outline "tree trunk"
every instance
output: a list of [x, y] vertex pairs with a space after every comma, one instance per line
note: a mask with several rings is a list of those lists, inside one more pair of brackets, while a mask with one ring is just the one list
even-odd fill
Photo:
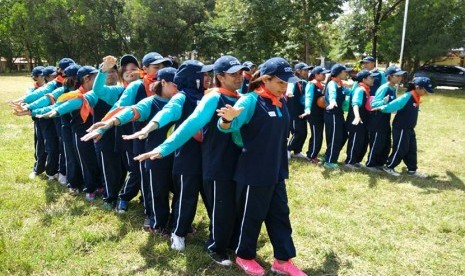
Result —
[[377, 32], [377, 27], [374, 27], [372, 31], [372, 52], [372, 56], [376, 61], [377, 57], [377, 37], [378, 39]]

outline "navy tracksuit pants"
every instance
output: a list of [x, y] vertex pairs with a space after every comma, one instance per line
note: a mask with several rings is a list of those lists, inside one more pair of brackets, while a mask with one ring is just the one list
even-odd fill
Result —
[[408, 171], [417, 171], [417, 144], [416, 137], [414, 129], [406, 129], [392, 128], [393, 138], [393, 149], [388, 159], [386, 164], [388, 168], [394, 169], [402, 160], [406, 164]]
[[76, 150], [78, 162], [81, 172], [83, 176], [84, 184], [84, 192], [89, 193], [94, 193], [101, 184], [101, 178], [96, 154], [93, 141], [84, 142], [79, 139], [85, 134], [85, 129], [78, 128], [73, 130], [73, 139], [74, 149]]
[[236, 191], [236, 183], [232, 180], [204, 180], [203, 187], [205, 194], [207, 209], [209, 213], [210, 221], [209, 230], [210, 228], [210, 235], [206, 245], [209, 250], [220, 253], [225, 253], [226, 249], [229, 247], [233, 233], [236, 220], [236, 199], [235, 195]]
[[388, 158], [391, 147], [391, 130], [390, 126], [387, 126], [383, 129], [369, 130], [369, 141], [370, 149], [366, 165], [368, 167], [379, 167], [383, 166], [386, 162], [387, 158]]
[[95, 145], [95, 150], [97, 155], [97, 159], [102, 178], [100, 182], [104, 183], [105, 189], [104, 201], [107, 202], [112, 203], [117, 201], [118, 195], [125, 180], [126, 176], [125, 165], [124, 165], [121, 152], [116, 152], [112, 149], [107, 149], [103, 147], [99, 146], [99, 142], [106, 142], [104, 141], [98, 141]]
[[339, 156], [341, 150], [347, 138], [347, 133], [345, 129], [344, 118], [343, 114], [335, 113], [331, 113], [325, 112], [324, 117], [325, 132], [326, 138], [327, 147], [325, 155], [325, 162], [332, 163], [337, 163]]
[[145, 169], [143, 185], [143, 189], [145, 193], [144, 199], [145, 203], [146, 214], [150, 220], [150, 225], [151, 229], [160, 229], [160, 230], [169, 228], [168, 222], [170, 217], [170, 209], [169, 198], [170, 192], [173, 186], [173, 180], [172, 169], [159, 169], [153, 168], [151, 169]]
[[301, 152], [307, 136], [307, 124], [306, 119], [302, 119], [297, 117], [291, 120], [290, 133], [291, 131], [292, 136], [289, 142], [288, 146], [288, 150], [293, 151], [295, 155], [296, 154]]
[[268, 186], [253, 186], [238, 183], [236, 192], [238, 208], [240, 216], [240, 225], [238, 245], [236, 251], [238, 257], [246, 259], [253, 259], [256, 257], [257, 243], [261, 227], [264, 221], [274, 252], [275, 259], [286, 261], [296, 256], [296, 250], [291, 236], [292, 232], [289, 216], [290, 212], [289, 209], [286, 189], [284, 181]]
[[43, 138], [38, 119], [34, 121], [34, 156], [35, 160], [33, 170], [36, 174], [40, 174], [44, 172], [46, 163], [47, 155], [45, 151], [45, 147], [44, 138]]
[[345, 162], [347, 164], [353, 164], [360, 163], [365, 155], [367, 150], [369, 141], [368, 136], [368, 132], [365, 124], [361, 123], [357, 125], [352, 125], [352, 123], [348, 121], [347, 128], [348, 132], [347, 155]]
[[311, 132], [311, 136], [309, 142], [307, 154], [306, 154], [308, 158], [312, 159], [317, 158], [322, 146], [323, 138], [324, 124], [324, 120], [321, 120], [317, 121], [308, 121]]
[[79, 165], [78, 155], [73, 142], [73, 136], [71, 128], [68, 124], [63, 124], [62, 127], [61, 132], [63, 144], [64, 155], [65, 159], [66, 173], [67, 180], [70, 188], [81, 189], [83, 180], [82, 174]]
[[120, 199], [128, 202], [132, 200], [138, 194], [141, 189], [142, 182], [142, 178], [141, 178], [144, 174], [143, 169], [143, 165], [139, 162], [134, 160], [133, 145], [132, 147], [133, 142], [131, 141], [123, 140], [123, 146], [124, 150], [122, 157], [124, 161], [124, 168], [128, 173], [122, 189], [119, 194]]

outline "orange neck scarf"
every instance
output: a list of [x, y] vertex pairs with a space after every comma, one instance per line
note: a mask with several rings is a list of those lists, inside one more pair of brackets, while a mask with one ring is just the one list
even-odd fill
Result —
[[324, 88], [323, 85], [320, 81], [314, 80], [310, 81], [317, 87], [321, 90], [325, 89]]
[[364, 83], [363, 82], [359, 82], [358, 85], [363, 88], [366, 96], [368, 99], [370, 96], [370, 87]]
[[337, 83], [338, 87], [339, 88], [343, 86], [342, 80], [339, 79], [335, 77], [334, 76], [331, 80]]
[[88, 92], [83, 86], [81, 86], [76, 90], [71, 92], [65, 93], [58, 98], [57, 102], [62, 102], [67, 101], [73, 99], [81, 99], [82, 101], [82, 105], [80, 109], [80, 115], [84, 123], [86, 122], [90, 114], [94, 115], [93, 114], [93, 109], [90, 105], [86, 98], [84, 96], [85, 93]]
[[414, 91], [416, 90], [411, 90], [410, 92], [414, 100], [418, 107], [420, 104], [420, 95], [419, 95]]
[[226, 96], [233, 98], [240, 98], [241, 95], [236, 91], [231, 91], [221, 87], [214, 87], [216, 88], [212, 88], [205, 91], [205, 94], [208, 94], [210, 92], [217, 92]]
[[34, 85], [34, 89], [36, 89], [40, 87], [39, 83], [37, 82], [35, 82]]
[[267, 90], [264, 84], [262, 84], [256, 91], [258, 95], [264, 98], [267, 98], [271, 100], [273, 105], [277, 106], [281, 108], [282, 106], [282, 104], [277, 96], [273, 95], [268, 89]]
[[155, 72], [156, 73], [145, 74], [143, 78], [143, 85], [144, 85], [147, 96], [147, 97], [155, 95], [153, 94], [155, 93], [151, 91], [150, 86], [151, 84], [155, 82], [157, 77], [157, 73]]
[[60, 75], [58, 75], [55, 80], [60, 83], [63, 84], [64, 80], [64, 78]]
[[243, 77], [246, 79], [251, 79], [252, 78], [252, 74], [248, 73], [250, 72], [244, 71], [243, 72]]

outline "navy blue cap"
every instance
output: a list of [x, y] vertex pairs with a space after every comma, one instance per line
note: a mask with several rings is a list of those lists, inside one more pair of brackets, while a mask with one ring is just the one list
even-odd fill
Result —
[[391, 75], [402, 75], [406, 73], [406, 71], [402, 71], [399, 67], [394, 66], [390, 66], [386, 69], [385, 74], [386, 76]]
[[242, 65], [238, 59], [232, 56], [228, 55], [224, 55], [216, 60], [213, 65], [214, 72], [215, 74], [222, 73], [234, 73], [240, 70], [250, 71], [249, 67]]
[[42, 70], [46, 67], [40, 66], [36, 66], [36, 68], [35, 66], [31, 72], [31, 77], [37, 77], [41, 75], [42, 74]]
[[167, 67], [160, 69], [157, 73], [157, 81], [165, 80], [165, 81], [169, 82], [173, 82], [177, 69], [173, 67]]
[[80, 80], [85, 76], [91, 74], [98, 73], [98, 69], [92, 66], [83, 66], [78, 70], [77, 75], [77, 79]]
[[164, 58], [163, 56], [156, 52], [149, 52], [143, 57], [142, 62], [145, 67], [147, 67], [151, 64], [158, 64], [162, 63], [166, 65], [172, 65], [172, 61], [168, 58]]
[[298, 82], [300, 79], [294, 76], [292, 69], [289, 63], [284, 59], [280, 57], [274, 57], [269, 59], [263, 63], [260, 69], [260, 76], [266, 75], [275, 76], [285, 82], [292, 83]]
[[252, 67], [257, 65], [250, 61], [245, 61], [242, 65], [249, 68], [250, 70], [251, 68]]
[[432, 83], [430, 79], [426, 77], [417, 77], [413, 79], [413, 83], [417, 86], [418, 86], [424, 89], [428, 92], [431, 93], [433, 93], [433, 87]]
[[42, 70], [41, 76], [45, 77], [56, 74], [56, 67], [54, 66], [48, 66], [43, 69]]
[[298, 70], [307, 70], [311, 68], [312, 67], [308, 65], [305, 63], [301, 62], [299, 63], [298, 63], [294, 65], [294, 69], [295, 71]]
[[67, 67], [64, 71], [66, 77], [77, 77], [78, 70], [82, 67], [81, 66], [77, 64], [71, 64], [71, 65]]
[[343, 71], [347, 71], [347, 68], [341, 64], [336, 64], [332, 66], [331, 70], [331, 74], [332, 76], [336, 76], [340, 74]]
[[136, 57], [132, 55], [128, 54], [122, 56], [120, 60], [120, 66], [122, 66], [126, 65], [130, 63], [137, 65], [137, 67], [141, 67], [140, 66]]
[[59, 68], [63, 70], [64, 70], [70, 65], [75, 63], [75, 61], [70, 58], [63, 58], [59, 61], [58, 66]]
[[357, 80], [355, 81], [361, 82], [366, 78], [371, 76], [372, 77], [379, 75], [379, 73], [375, 73], [371, 72], [370, 71], [365, 69], [357, 73], [355, 79]]
[[316, 66], [311, 72], [312, 75], [322, 74], [326, 74], [331, 72], [331, 70], [329, 70], [321, 66]]
[[375, 62], [375, 59], [374, 58], [370, 56], [367, 56], [363, 58], [360, 62], [361, 63], [371, 62]]
[[199, 73], [203, 73], [213, 71], [214, 69], [214, 64], [209, 64], [211, 65], [203, 65], [201, 71], [200, 69]]

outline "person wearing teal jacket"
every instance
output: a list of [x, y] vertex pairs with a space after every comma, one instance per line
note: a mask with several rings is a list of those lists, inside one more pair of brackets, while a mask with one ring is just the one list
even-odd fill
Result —
[[[391, 128], [390, 123], [391, 115], [376, 111], [370, 111], [368, 118], [369, 144], [370, 148], [366, 164], [367, 169], [378, 173], [387, 160], [391, 147]], [[388, 103], [396, 99], [396, 87], [401, 81], [403, 76], [406, 72], [395, 66], [389, 66], [385, 72], [388, 82], [380, 86], [377, 91], [370, 104], [371, 108], [375, 108]]]
[[226, 252], [232, 237], [236, 215], [235, 200], [236, 185], [233, 179], [234, 172], [241, 149], [240, 133], [227, 134], [219, 131], [217, 127], [217, 122], [219, 118], [215, 111], [227, 105], [234, 105], [240, 96], [237, 91], [241, 87], [243, 80], [243, 70], [250, 70], [241, 64], [238, 59], [229, 55], [225, 55], [216, 60], [213, 66], [215, 74], [215, 83], [217, 87], [208, 90], [193, 112], [165, 142], [145, 155], [141, 156], [140, 160], [147, 158], [164, 158], [182, 146], [200, 130], [203, 132], [202, 151], [202, 168], [203, 186], [206, 196], [210, 221], [210, 232], [209, 239], [206, 244], [208, 254], [218, 265], [227, 266], [233, 265]]
[[308, 146], [308, 150], [306, 156], [309, 161], [314, 164], [318, 164], [322, 161], [317, 157], [320, 152], [323, 140], [324, 124], [324, 86], [323, 82], [326, 78], [326, 75], [331, 71], [321, 66], [316, 66], [311, 72], [310, 81], [305, 90], [305, 113], [299, 116], [307, 119], [311, 131], [311, 135]]
[[386, 83], [387, 81], [385, 72], [382, 71], [377, 68], [376, 67], [376, 61], [373, 57], [369, 56], [367, 56], [359, 62], [363, 65], [364, 69], [369, 71], [372, 73], [376, 74], [374, 77], [374, 81], [373, 85], [370, 90], [370, 96], [375, 96], [376, 92], [380, 86]]
[[262, 224], [265, 223], [268, 234], [273, 247], [274, 259], [271, 270], [276, 273], [288, 275], [307, 275], [292, 263], [291, 259], [296, 256], [296, 250], [291, 236], [292, 230], [289, 215], [289, 209], [285, 181], [288, 177], [287, 138], [290, 119], [286, 104], [283, 95], [289, 82], [296, 82], [300, 80], [292, 74], [292, 69], [287, 61], [279, 57], [275, 57], [266, 61], [251, 81], [249, 87], [250, 92], [239, 99], [234, 106], [226, 106], [218, 110], [218, 115], [222, 117], [218, 121], [218, 130], [228, 133], [240, 131], [243, 143], [243, 148], [238, 160], [234, 176], [237, 185], [236, 194], [240, 218], [239, 238], [236, 249], [236, 264], [249, 275], [264, 275], [266, 270], [256, 261], [257, 243]]
[[395, 171], [395, 167], [403, 161], [407, 167], [408, 175], [423, 178], [429, 177], [428, 175], [417, 171], [417, 146], [416, 135], [414, 129], [417, 123], [421, 97], [429, 93], [433, 93], [432, 83], [430, 79], [425, 77], [416, 77], [407, 86], [407, 92], [398, 98], [387, 104], [375, 108], [384, 113], [389, 113], [396, 112], [392, 125], [393, 139], [393, 149], [383, 169], [384, 171], [393, 176], [397, 177], [401, 175]]

